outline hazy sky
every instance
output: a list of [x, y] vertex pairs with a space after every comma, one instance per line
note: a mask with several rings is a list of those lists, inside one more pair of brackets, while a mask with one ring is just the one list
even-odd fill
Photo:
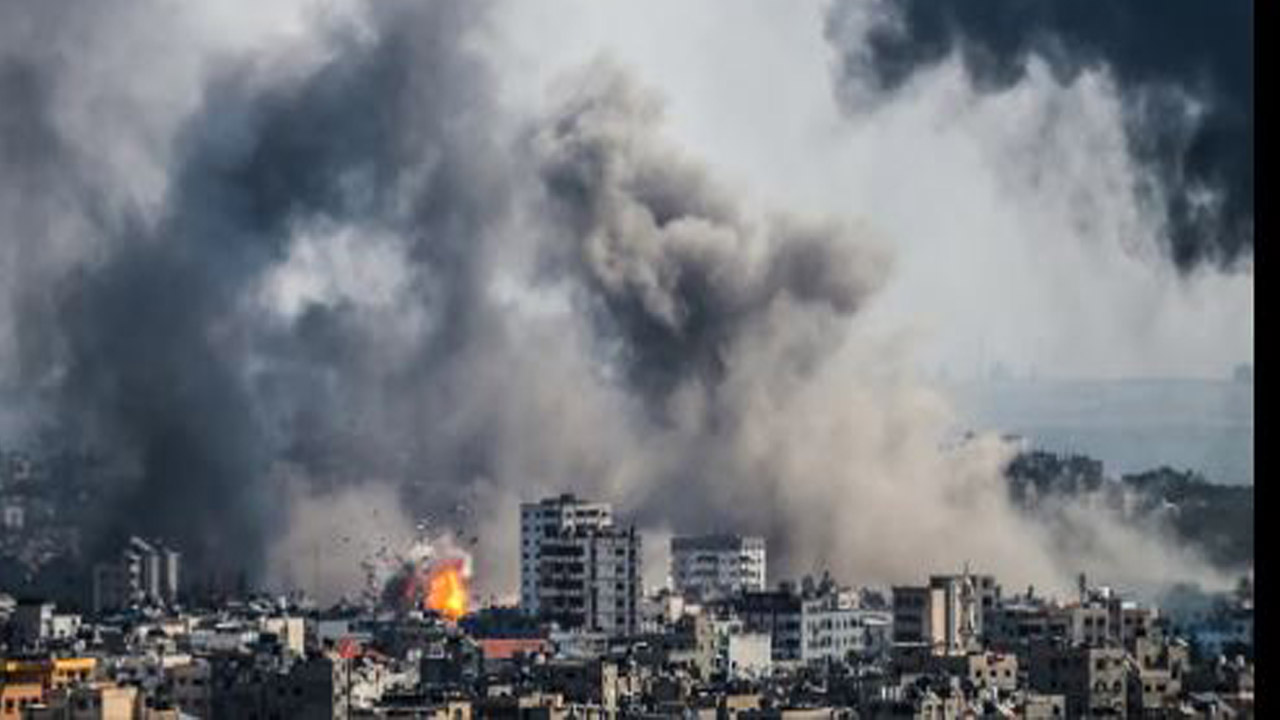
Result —
[[895, 251], [895, 271], [872, 311], [878, 326], [914, 345], [916, 360], [927, 373], [946, 366], [954, 377], [975, 373], [980, 359], [1047, 376], [1226, 376], [1236, 363], [1251, 361], [1253, 350], [1253, 273], [1248, 265], [1228, 273], [1203, 268], [1184, 277], [1160, 257], [1162, 219], [1128, 190], [1143, 174], [1125, 147], [1122, 94], [1103, 66], [1063, 85], [1032, 55], [1026, 79], [997, 94], [977, 93], [955, 56], [918, 73], [906, 90], [884, 102], [868, 97], [866, 113], [842, 112], [835, 95], [835, 54], [823, 31], [829, 2], [780, 0], [730, 5], [662, 0], [644, 3], [550, 0], [502, 4], [494, 22], [502, 85], [512, 104], [537, 104], [558, 72], [601, 54], [616, 58], [665, 95], [669, 133], [705, 158], [719, 176], [754, 197], [796, 208], [866, 220]]

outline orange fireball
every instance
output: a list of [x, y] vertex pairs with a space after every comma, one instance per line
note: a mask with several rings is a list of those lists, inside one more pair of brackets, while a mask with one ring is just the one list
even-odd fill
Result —
[[468, 607], [468, 596], [463, 562], [459, 560], [440, 561], [431, 568], [428, 580], [427, 597], [427, 607], [451, 621], [455, 621], [467, 613]]

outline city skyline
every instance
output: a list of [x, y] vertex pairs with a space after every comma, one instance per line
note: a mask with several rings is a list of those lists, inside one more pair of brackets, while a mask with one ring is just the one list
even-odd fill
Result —
[[[229, 0], [208, 6], [152, 0], [49, 1], [0, 7], [0, 445], [5, 451], [1, 572], [24, 581], [116, 561], [128, 537], [155, 538], [181, 551], [183, 575], [223, 586], [290, 585], [329, 595], [370, 593], [368, 576], [412, 565], [403, 593], [454, 580], [421, 573], [429, 536], [448, 538], [480, 597], [519, 587], [520, 504], [564, 491], [610, 503], [660, 556], [671, 537], [720, 530], [767, 539], [769, 573], [792, 578], [817, 570], [883, 584], [973, 559], [1015, 584], [1069, 588], [1080, 571], [1146, 591], [1188, 583], [1224, 590], [1252, 560], [1253, 402], [1254, 304], [1252, 3], [1124, 3], [1089, 11], [1068, 0], [994, 0], [989, 14], [957, 1], [855, 0], [622, 4], [584, 0]], [[1015, 376], [1034, 367], [1035, 383], [957, 382], [999, 364]], [[1112, 378], [1201, 378], [1142, 384]]]

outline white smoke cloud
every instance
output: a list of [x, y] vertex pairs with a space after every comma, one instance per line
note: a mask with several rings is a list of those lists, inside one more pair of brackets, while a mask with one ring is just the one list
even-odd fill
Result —
[[304, 478], [283, 470], [281, 481], [287, 485], [288, 512], [285, 532], [273, 545], [268, 556], [268, 574], [271, 588], [283, 591], [302, 589], [322, 603], [332, 603], [341, 599], [360, 600], [371, 594], [374, 598], [414, 551], [419, 539], [414, 522], [404, 513], [397, 485], [383, 481], [362, 482], [324, 491], [309, 488]]

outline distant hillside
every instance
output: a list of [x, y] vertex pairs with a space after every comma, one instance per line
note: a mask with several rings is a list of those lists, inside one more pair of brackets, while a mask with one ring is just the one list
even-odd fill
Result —
[[1163, 467], [1139, 473], [1125, 474], [1118, 479], [1106, 477], [1102, 461], [1079, 455], [1060, 455], [1043, 451], [1021, 452], [1006, 469], [1011, 498], [1027, 512], [1044, 511], [1047, 499], [1098, 493], [1118, 511], [1130, 517], [1152, 520], [1162, 523], [1182, 542], [1200, 549], [1216, 564], [1224, 568], [1238, 569], [1252, 566], [1254, 559], [1254, 499], [1252, 486], [1212, 484], [1196, 473]]
[[1080, 454], [1099, 459], [1114, 473], [1136, 473], [1162, 465], [1195, 470], [1213, 483], [1234, 485], [1251, 484], [1254, 480], [1254, 417], [1253, 384], [1244, 370], [1239, 380], [1014, 380], [953, 384], [949, 389], [957, 405], [961, 429], [981, 428], [1024, 436], [1037, 448], [1065, 454]]

